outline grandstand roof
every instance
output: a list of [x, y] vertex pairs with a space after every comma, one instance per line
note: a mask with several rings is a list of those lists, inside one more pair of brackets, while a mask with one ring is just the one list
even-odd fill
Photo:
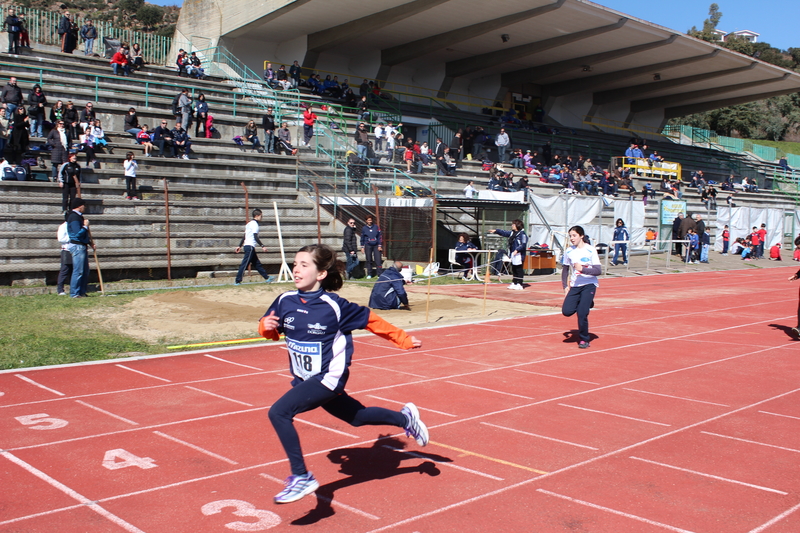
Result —
[[[573, 106], [572, 115], [612, 116], [619, 120], [654, 123], [685, 114], [800, 91], [800, 75], [650, 22], [583, 0], [504, 0], [500, 2], [472, 0], [283, 0], [283, 8], [260, 7], [270, 12], [257, 13], [252, 2], [237, 0], [226, 3], [219, 36], [234, 52], [255, 67], [258, 56], [288, 63], [299, 58], [304, 67], [331, 70], [344, 66], [354, 76], [400, 81], [433, 87], [443, 97], [451, 92], [482, 91], [498, 99], [507, 91], [542, 97], [549, 112], [553, 106]], [[253, 42], [273, 43], [254, 53]], [[191, 31], [179, 23], [179, 32], [192, 36]], [[217, 0], [198, 0], [198, 4]]]

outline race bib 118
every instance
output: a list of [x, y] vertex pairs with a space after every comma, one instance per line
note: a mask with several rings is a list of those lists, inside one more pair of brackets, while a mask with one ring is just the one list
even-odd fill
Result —
[[322, 342], [305, 342], [286, 339], [286, 344], [290, 357], [294, 374], [304, 380], [321, 372], [322, 360]]

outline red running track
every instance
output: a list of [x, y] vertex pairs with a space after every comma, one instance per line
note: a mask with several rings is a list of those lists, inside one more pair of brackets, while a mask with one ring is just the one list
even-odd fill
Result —
[[[777, 269], [653, 276], [602, 281], [591, 317], [592, 348], [580, 351], [571, 335], [577, 321], [557, 313], [417, 331], [424, 350], [406, 353], [373, 336], [359, 336], [348, 390], [364, 403], [394, 408], [414, 400], [431, 430], [431, 442], [425, 449], [387, 427], [351, 428], [320, 410], [302, 415], [297, 422], [309, 466], [323, 485], [315, 495], [282, 507], [272, 502], [289, 470], [286, 460], [266, 415], [269, 407], [288, 387], [287, 361], [282, 345], [267, 345], [0, 373], [0, 532], [171, 532], [275, 531], [394, 532], [475, 531], [595, 532], [798, 533], [800, 527], [800, 345], [788, 335], [796, 320], [798, 289], [786, 281], [793, 269]], [[490, 296], [557, 306], [562, 298], [556, 281], [511, 294], [498, 285], [490, 287]], [[457, 289], [483, 296], [481, 287]]]

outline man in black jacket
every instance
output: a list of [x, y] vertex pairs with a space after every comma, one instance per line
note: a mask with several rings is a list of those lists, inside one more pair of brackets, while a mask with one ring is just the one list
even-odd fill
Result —
[[66, 213], [73, 200], [81, 196], [81, 170], [80, 166], [77, 162], [77, 154], [73, 152], [68, 155], [68, 162], [61, 166], [58, 176], [58, 181], [59, 185], [62, 189], [62, 210]]
[[275, 124], [274, 109], [272, 106], [268, 106], [267, 110], [262, 119], [262, 127], [264, 131], [264, 145], [265, 153], [277, 153], [275, 141]]
[[23, 96], [22, 91], [17, 84], [17, 78], [12, 76], [7, 84], [5, 85], [0, 93], [0, 102], [5, 103], [6, 113], [6, 118], [11, 120], [17, 107], [23, 103]]
[[354, 218], [349, 218], [343, 234], [343, 242], [342, 249], [346, 257], [346, 279], [352, 279], [352, 271], [359, 263], [357, 254], [358, 248], [358, 238], [356, 232], [356, 226]]
[[173, 140], [171, 132], [168, 126], [168, 122], [165, 120], [161, 120], [161, 125], [155, 128], [154, 133], [153, 142], [158, 148], [160, 157], [166, 157], [166, 149], [169, 148], [171, 149]]
[[437, 138], [436, 143], [434, 149], [434, 156], [436, 163], [437, 168], [436, 173], [438, 175], [442, 175], [447, 176], [449, 173], [444, 158], [446, 145], [443, 143], [441, 138]]

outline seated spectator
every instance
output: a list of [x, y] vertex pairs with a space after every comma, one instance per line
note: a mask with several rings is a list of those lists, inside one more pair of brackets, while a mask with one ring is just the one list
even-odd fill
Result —
[[186, 69], [188, 76], [192, 76], [198, 79], [205, 79], [205, 70], [201, 66], [201, 61], [195, 52], [191, 52]]
[[358, 121], [368, 121], [370, 116], [369, 105], [366, 95], [361, 97], [361, 99], [357, 105]]
[[161, 125], [155, 128], [153, 135], [153, 143], [159, 150], [159, 157], [166, 157], [166, 149], [168, 148], [172, 151], [173, 139], [171, 131], [168, 127], [168, 122], [165, 120], [161, 120]]
[[134, 70], [138, 70], [142, 68], [144, 64], [143, 54], [140, 46], [138, 43], [134, 43], [132, 48], [128, 54], [130, 67]]
[[286, 72], [285, 65], [281, 65], [276, 73], [276, 82], [281, 88], [285, 90], [290, 88], [291, 86], [289, 79], [288, 73]]
[[751, 192], [755, 193], [759, 192], [757, 182], [755, 178], [748, 178], [744, 177], [742, 182], [744, 190], [747, 192]]
[[[63, 113], [64, 120], [66, 129], [70, 139], [74, 141], [78, 140], [83, 131], [80, 127], [79, 113], [72, 102], [68, 101], [66, 105], [66, 108]], [[70, 149], [69, 145], [66, 149]]]
[[779, 243], [775, 243], [770, 249], [770, 255], [769, 259], [771, 260], [778, 261], [782, 261], [781, 252], [781, 244]]
[[129, 76], [130, 70], [126, 49], [124, 47], [120, 47], [116, 53], [112, 57], [110, 61], [111, 66], [113, 71], [115, 75]]
[[291, 133], [288, 127], [288, 122], [283, 122], [278, 130], [278, 141], [276, 151], [279, 152], [283, 150], [284, 154], [289, 153], [294, 156], [297, 152], [297, 149], [292, 146], [291, 141]]
[[745, 244], [742, 248], [741, 255], [741, 259], [745, 261], [751, 261], [752, 257], [753, 250], [753, 246], [749, 243], [745, 243]]
[[778, 165], [785, 171], [791, 171], [791, 169], [788, 164], [788, 162], [785, 156], [784, 156], [780, 158]]
[[97, 163], [95, 153], [98, 152], [104, 153], [104, 148], [107, 144], [100, 120], [95, 120], [94, 123], [85, 130], [85, 139], [84, 148], [86, 155], [86, 166], [87, 168]]
[[136, 113], [136, 109], [132, 107], [128, 110], [128, 114], [124, 116], [125, 131], [130, 134], [135, 138], [138, 138], [138, 135], [141, 130], [139, 126], [138, 117]]
[[400, 271], [403, 269], [403, 263], [399, 261], [395, 261], [393, 265], [381, 273], [372, 289], [369, 301], [369, 308], [380, 310], [398, 309], [402, 308], [406, 309], [410, 309], [407, 293], [404, 288], [405, 281]]
[[179, 49], [179, 51], [175, 63], [177, 71], [178, 76], [181, 77], [183, 73], [187, 72], [187, 68], [190, 64], [190, 62], [187, 54], [184, 49]]
[[263, 148], [259, 140], [257, 127], [254, 121], [250, 120], [244, 129], [243, 139], [251, 143], [253, 149], [260, 152]]
[[172, 150], [173, 158], [177, 158], [179, 152], [183, 152], [183, 159], [189, 159], [189, 153], [191, 145], [190, 139], [187, 132], [183, 128], [181, 122], [177, 122], [175, 127], [170, 133], [172, 137]]
[[457, 161], [450, 156], [450, 148], [445, 145], [444, 152], [444, 165], [447, 170], [447, 176], [451, 176], [455, 177], [457, 168]]
[[746, 246], [744, 239], [740, 237], [736, 239], [730, 249], [730, 253], [734, 255], [740, 255]]
[[141, 131], [140, 129], [136, 136], [137, 143], [143, 146], [144, 150], [144, 157], [151, 157], [151, 152], [153, 148], [153, 145], [151, 140], [151, 136], [148, 132], [147, 124], [143, 124]]
[[658, 151], [653, 151], [650, 156], [649, 158], [653, 165], [657, 167], [661, 165], [659, 164], [664, 161], [664, 158], [658, 154]]

